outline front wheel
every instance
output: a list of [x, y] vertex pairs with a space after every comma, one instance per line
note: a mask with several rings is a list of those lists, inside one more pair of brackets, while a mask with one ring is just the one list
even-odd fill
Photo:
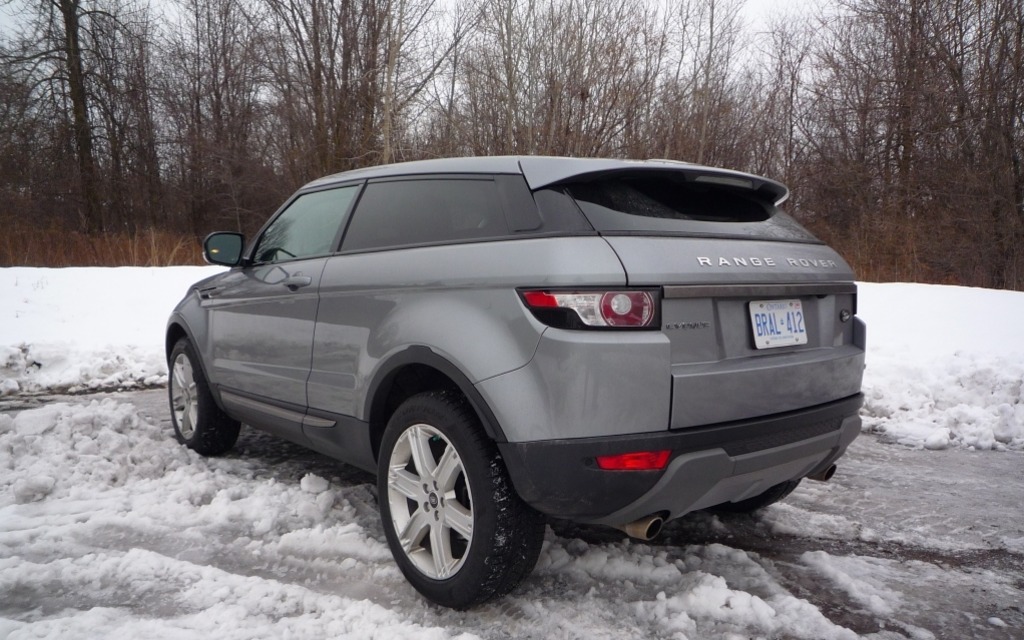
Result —
[[497, 449], [483, 431], [473, 410], [458, 396], [445, 392], [428, 392], [411, 397], [398, 408], [387, 425], [381, 444], [378, 483], [382, 524], [394, 558], [408, 581], [429, 600], [444, 606], [463, 609], [508, 593], [533, 569], [543, 541], [544, 519], [516, 495]]
[[168, 392], [172, 421], [177, 441], [203, 455], [210, 456], [223, 454], [232, 448], [236, 442], [240, 431], [240, 423], [226, 415], [216, 403], [194, 350], [187, 338], [180, 338], [170, 353]]

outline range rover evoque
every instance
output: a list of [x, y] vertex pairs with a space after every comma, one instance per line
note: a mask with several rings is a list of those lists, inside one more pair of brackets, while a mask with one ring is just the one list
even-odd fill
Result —
[[764, 177], [677, 162], [530, 157], [432, 159], [345, 172], [308, 183], [282, 205], [248, 247], [238, 233], [214, 233], [204, 241], [205, 257], [231, 269], [194, 285], [170, 316], [166, 335], [171, 413], [177, 440], [204, 455], [223, 454], [235, 444], [242, 422], [376, 473], [383, 530], [398, 565], [413, 587], [435, 603], [462, 609], [510, 592], [532, 569], [540, 552], [546, 516], [619, 527], [636, 538], [655, 536], [663, 523], [697, 509], [755, 510], [787, 496], [803, 478], [827, 479], [858, 431], [866, 329], [857, 315], [854, 276], [845, 261], [778, 208], [789, 194], [785, 186]]

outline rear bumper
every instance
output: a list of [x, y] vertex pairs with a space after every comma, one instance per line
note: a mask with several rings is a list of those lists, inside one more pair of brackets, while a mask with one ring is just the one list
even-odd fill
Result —
[[[783, 481], [801, 478], [823, 469], [839, 458], [860, 432], [859, 409], [864, 398], [859, 394], [838, 401], [773, 416], [674, 431], [636, 435], [522, 443], [498, 444], [519, 495], [540, 512], [556, 517], [603, 524], [623, 524], [657, 512], [671, 519], [713, 505], [752, 497]], [[604, 471], [597, 468], [595, 457], [634, 451], [671, 449], [673, 454], [666, 468], [660, 471]]]

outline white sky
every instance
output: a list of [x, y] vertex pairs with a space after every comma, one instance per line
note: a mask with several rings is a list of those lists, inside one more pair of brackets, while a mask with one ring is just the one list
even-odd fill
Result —
[[14, 26], [15, 22], [13, 18], [11, 17], [12, 9], [4, 6], [0, 6], [0, 37], [5, 39], [10, 33]]
[[785, 14], [797, 14], [811, 11], [826, 4], [829, 0], [746, 0], [741, 11], [747, 23], [753, 27], [756, 32], [756, 24], [765, 22], [774, 15]]
[[[768, 18], [775, 13], [800, 9], [808, 9], [824, 4], [825, 0], [746, 0], [743, 7], [742, 12], [747, 22], [753, 25]], [[16, 19], [12, 17], [20, 3], [6, 4], [0, 0], [0, 36], [5, 36], [9, 34], [16, 23]]]

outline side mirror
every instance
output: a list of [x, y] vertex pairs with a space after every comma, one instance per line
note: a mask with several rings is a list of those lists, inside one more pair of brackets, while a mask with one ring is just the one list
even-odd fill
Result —
[[203, 244], [203, 252], [205, 260], [210, 264], [230, 266], [236, 266], [241, 262], [244, 245], [244, 237], [241, 233], [229, 232], [217, 232], [206, 237]]

